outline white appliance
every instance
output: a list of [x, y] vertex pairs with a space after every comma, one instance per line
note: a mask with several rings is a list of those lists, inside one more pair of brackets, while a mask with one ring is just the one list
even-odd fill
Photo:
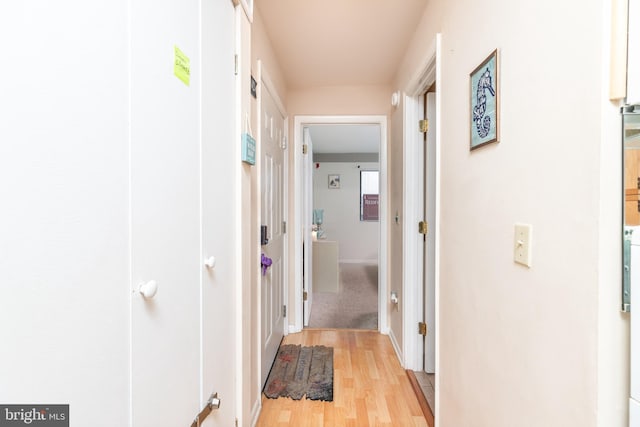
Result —
[[631, 381], [629, 405], [630, 423], [630, 427], [640, 427], [640, 227], [635, 226], [633, 227], [625, 227], [625, 230], [632, 231], [631, 236], [630, 256], [631, 260], [630, 265], [630, 287], [631, 319], [630, 344], [631, 350], [630, 359], [630, 367]]

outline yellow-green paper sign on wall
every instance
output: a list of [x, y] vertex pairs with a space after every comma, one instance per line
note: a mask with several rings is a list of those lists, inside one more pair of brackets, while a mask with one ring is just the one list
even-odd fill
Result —
[[174, 75], [180, 79], [184, 83], [189, 87], [190, 81], [190, 61], [189, 57], [185, 54], [176, 46], [174, 46]]

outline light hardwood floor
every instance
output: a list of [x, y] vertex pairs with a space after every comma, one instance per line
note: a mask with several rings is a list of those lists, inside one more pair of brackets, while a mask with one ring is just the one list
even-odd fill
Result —
[[388, 337], [373, 331], [353, 330], [321, 330], [307, 329], [300, 333], [285, 336], [283, 344], [322, 345], [334, 347], [334, 402], [328, 402], [305, 400], [295, 401], [289, 398], [269, 399], [263, 395], [262, 410], [257, 425], [258, 427], [311, 426], [351, 427], [370, 426], [415, 426], [424, 427], [428, 426], [406, 374], [399, 362]]

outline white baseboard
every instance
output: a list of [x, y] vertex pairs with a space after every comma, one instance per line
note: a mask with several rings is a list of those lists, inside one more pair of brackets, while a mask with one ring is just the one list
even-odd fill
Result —
[[254, 404], [254, 405], [251, 412], [251, 427], [255, 427], [259, 418], [261, 410], [261, 401], [259, 397]]
[[339, 259], [339, 263], [343, 263], [372, 264], [377, 265], [378, 263], [378, 259]]
[[388, 333], [389, 336], [393, 347], [395, 351], [400, 363], [403, 367], [404, 369], [405, 365], [401, 349], [393, 332], [393, 330], [389, 330]]
[[291, 333], [296, 333], [301, 332], [301, 329], [299, 329], [294, 325], [290, 324], [288, 327], [288, 331], [291, 335]]

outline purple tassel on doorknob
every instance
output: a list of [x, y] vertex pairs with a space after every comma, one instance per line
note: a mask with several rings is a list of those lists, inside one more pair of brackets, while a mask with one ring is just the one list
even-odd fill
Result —
[[265, 276], [268, 268], [272, 265], [272, 259], [268, 257], [263, 253], [261, 257], [261, 263], [262, 271], [262, 275]]

